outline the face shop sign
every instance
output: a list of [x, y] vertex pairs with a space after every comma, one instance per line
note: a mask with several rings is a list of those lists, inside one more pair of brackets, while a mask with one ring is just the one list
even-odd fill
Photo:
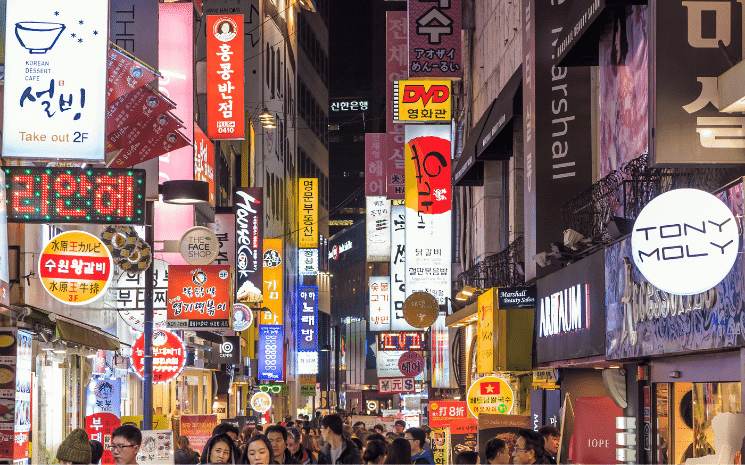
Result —
[[698, 294], [714, 287], [728, 274], [734, 263], [740, 246], [738, 226], [730, 209], [715, 196], [696, 189], [677, 189], [658, 196], [647, 205], [638, 216], [631, 236], [633, 259], [640, 272], [652, 285], [671, 294], [686, 295]]

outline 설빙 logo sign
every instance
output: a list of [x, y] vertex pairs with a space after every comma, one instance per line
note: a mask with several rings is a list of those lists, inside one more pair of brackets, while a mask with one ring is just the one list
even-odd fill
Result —
[[730, 209], [714, 195], [695, 189], [677, 189], [658, 196], [643, 209], [636, 220], [631, 237], [633, 260], [644, 277], [654, 286], [669, 293], [680, 295], [693, 295], [712, 289], [725, 278], [734, 264], [740, 246], [738, 225]]

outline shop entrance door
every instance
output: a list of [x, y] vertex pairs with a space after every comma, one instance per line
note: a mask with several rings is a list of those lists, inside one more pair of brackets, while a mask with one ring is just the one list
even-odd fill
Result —
[[655, 401], [654, 446], [654, 463], [665, 464], [683, 464], [687, 458], [708, 456], [714, 453], [714, 436], [711, 426], [711, 420], [718, 414], [724, 412], [740, 413], [741, 409], [740, 397], [741, 387], [739, 382], [715, 383], [701, 383], [680, 382], [676, 383], [657, 383], [653, 385]]

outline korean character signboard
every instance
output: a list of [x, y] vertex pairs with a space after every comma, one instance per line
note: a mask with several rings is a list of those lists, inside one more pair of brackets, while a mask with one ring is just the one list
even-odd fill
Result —
[[451, 120], [451, 81], [419, 80], [402, 80], [394, 82], [394, 90], [393, 115], [394, 121], [411, 123], [416, 122], [440, 122], [449, 124]]
[[112, 275], [112, 259], [108, 249], [99, 238], [83, 231], [68, 231], [56, 236], [49, 241], [40, 255], [38, 267], [40, 279], [46, 291], [57, 300], [68, 305], [86, 305], [103, 296], [111, 281]]
[[391, 201], [384, 196], [368, 196], [366, 199], [366, 226], [367, 246], [366, 250], [367, 258], [367, 262], [386, 262], [390, 259], [391, 249]]
[[391, 211], [391, 253], [390, 257], [391, 277], [391, 329], [394, 331], [419, 331], [419, 329], [409, 324], [405, 319], [403, 313], [403, 307], [406, 297], [406, 289], [405, 285], [406, 267], [405, 261], [406, 239], [405, 223], [406, 219], [406, 207], [403, 205], [393, 205]]
[[4, 117], [2, 152], [5, 158], [60, 158], [76, 160], [102, 161], [104, 157], [104, 120], [106, 112], [107, 57], [108, 43], [108, 3], [92, 0], [73, 0], [63, 3], [52, 0], [8, 0], [6, 15]]
[[109, 449], [112, 443], [112, 434], [114, 430], [120, 426], [121, 422], [120, 418], [113, 414], [103, 412], [101, 413], [96, 413], [86, 416], [86, 421], [85, 428], [90, 440], [96, 440], [103, 444], [104, 450], [100, 464], [114, 464], [113, 454]]
[[212, 263], [219, 265], [227, 265], [236, 266], [236, 238], [235, 232], [236, 226], [235, 215], [231, 213], [229, 214], [215, 214], [215, 221], [209, 225], [217, 237], [219, 244], [219, 250], [217, 258]]
[[394, 81], [408, 78], [407, 47], [407, 17], [406, 12], [398, 11], [388, 11], [386, 15], [386, 81], [386, 127], [387, 139], [386, 194], [389, 199], [403, 199], [405, 191], [404, 180], [405, 165], [404, 160], [404, 123], [394, 122], [393, 111], [393, 101]]
[[319, 235], [318, 224], [318, 180], [315, 178], [299, 178], [300, 187], [299, 191], [300, 219], [300, 229], [299, 248], [317, 248]]
[[264, 239], [263, 244], [264, 244], [263, 263], [264, 267], [263, 290], [264, 297], [263, 306], [270, 311], [259, 312], [260, 315], [259, 324], [264, 325], [282, 325], [284, 308], [283, 307], [283, 246], [282, 239]]
[[461, 53], [461, 0], [408, 0], [408, 27], [409, 45], [408, 49], [409, 77], [426, 77], [433, 78], [438, 77], [459, 78], [463, 76]]
[[299, 332], [297, 338], [298, 362], [298, 374], [318, 374], [318, 368], [318, 286], [300, 286], [299, 293], [299, 301], [300, 307], [298, 312], [299, 322]]
[[390, 331], [390, 318], [391, 314], [390, 299], [390, 277], [386, 276], [370, 277], [369, 280], [369, 325], [370, 331]]
[[177, 329], [207, 329], [212, 330], [229, 329], [231, 320], [230, 309], [232, 289], [231, 267], [220, 265], [195, 266], [191, 265], [171, 265], [169, 269], [167, 315], [167, 327]]
[[208, 15], [206, 28], [207, 66], [207, 111], [208, 127], [207, 134], [212, 139], [243, 139], [245, 131], [244, 88], [244, 50], [243, 15]]
[[[130, 326], [137, 331], [143, 332], [144, 328], [145, 286], [145, 273], [132, 273], [124, 272], [119, 275], [115, 289], [116, 307], [120, 317]], [[154, 327], [159, 328], [165, 328], [166, 320], [166, 303], [168, 279], [168, 263], [162, 260], [154, 259], [152, 263], [154, 287], [153, 291]]]
[[376, 196], [385, 195], [386, 189], [385, 176], [386, 172], [387, 146], [386, 142], [387, 138], [386, 134], [380, 133], [367, 133], [365, 136], [365, 196]]
[[[186, 362], [186, 349], [181, 339], [171, 331], [158, 329], [153, 331], [152, 341], [153, 359], [152, 363], [153, 369], [153, 383], [158, 384], [166, 383], [174, 379], [180, 374], [184, 367]], [[142, 333], [135, 342], [132, 348], [131, 362], [135, 372], [139, 377], [144, 379], [144, 336]]]
[[258, 379], [277, 381], [283, 380], [284, 358], [284, 334], [282, 325], [259, 325], [259, 346], [261, 349], [258, 353]]
[[299, 249], [299, 276], [317, 276], [319, 269], [319, 253], [318, 249]]
[[198, 181], [203, 181], [208, 183], [209, 187], [209, 202], [214, 208], [215, 202], [215, 149], [214, 145], [204, 133], [199, 126], [194, 124], [194, 179]]
[[451, 292], [451, 250], [450, 246], [451, 232], [451, 158], [450, 126], [423, 125], [406, 125], [406, 226], [406, 295], [416, 292], [426, 292], [434, 296], [440, 305], [444, 305], [448, 302]]
[[92, 415], [96, 413], [111, 413], [119, 417], [121, 416], [121, 381], [117, 379], [92, 379], [87, 386], [86, 399], [86, 415]]
[[650, 30], [666, 31], [650, 36], [650, 80], [649, 84], [650, 126], [649, 152], [653, 163], [663, 165], [721, 163], [743, 163], [745, 159], [745, 119], [741, 113], [723, 113], [718, 96], [718, 77], [732, 67], [726, 56], [742, 57], [745, 32], [743, 21], [745, 13], [740, 2], [732, 0], [717, 2], [650, 2]]
[[233, 209], [235, 214], [236, 276], [237, 302], [246, 303], [259, 303], [263, 301], [262, 289], [263, 279], [262, 241], [263, 233], [263, 188], [240, 188], [235, 191], [233, 198]]

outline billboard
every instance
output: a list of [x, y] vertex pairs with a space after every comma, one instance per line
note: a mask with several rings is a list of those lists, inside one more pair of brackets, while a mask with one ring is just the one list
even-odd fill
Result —
[[427, 80], [402, 80], [394, 82], [394, 88], [393, 115], [394, 121], [411, 123], [416, 122], [438, 122], [450, 124], [451, 118], [452, 93], [451, 81]]
[[235, 216], [236, 276], [237, 302], [248, 303], [259, 303], [263, 301], [263, 252], [262, 248], [263, 230], [263, 188], [237, 188], [233, 196], [233, 208]]
[[463, 74], [461, 54], [461, 0], [453, 0], [434, 2], [427, 0], [408, 0], [408, 68], [410, 77], [437, 78], [435, 77], [461, 78]]
[[300, 187], [299, 192], [299, 203], [300, 207], [299, 222], [300, 235], [298, 248], [317, 248], [319, 235], [318, 224], [318, 179], [314, 178], [300, 178], [299, 183]]
[[451, 297], [451, 156], [450, 127], [438, 125], [406, 125], [406, 142], [406, 217], [405, 232], [407, 248], [405, 257], [406, 271], [405, 283], [407, 296], [415, 292], [426, 292], [434, 296], [440, 305], [445, 305]]
[[390, 323], [391, 312], [390, 299], [390, 277], [387, 276], [369, 277], [369, 327], [370, 331], [390, 331], [391, 328]]
[[[52, 0], [8, 0], [5, 21], [5, 61], [2, 154], [4, 158], [61, 158], [70, 160], [103, 161], [105, 129], [103, 123], [106, 113], [108, 30], [108, 2], [85, 0], [72, 0], [62, 3]], [[129, 72], [142, 74], [142, 68], [134, 65]]]
[[244, 86], [244, 31], [243, 15], [207, 15], [206, 20], [207, 78], [207, 115], [208, 125], [207, 134], [212, 139], [244, 139], [245, 133]]
[[215, 265], [198, 266], [192, 265], [169, 265], [168, 282], [167, 327], [177, 329], [206, 329], [210, 330], [229, 329], [231, 321], [230, 308], [232, 300], [231, 266]]
[[391, 250], [391, 202], [384, 196], [368, 196], [366, 199], [366, 222], [367, 244], [366, 253], [367, 255], [366, 262], [386, 262], [390, 260]]

